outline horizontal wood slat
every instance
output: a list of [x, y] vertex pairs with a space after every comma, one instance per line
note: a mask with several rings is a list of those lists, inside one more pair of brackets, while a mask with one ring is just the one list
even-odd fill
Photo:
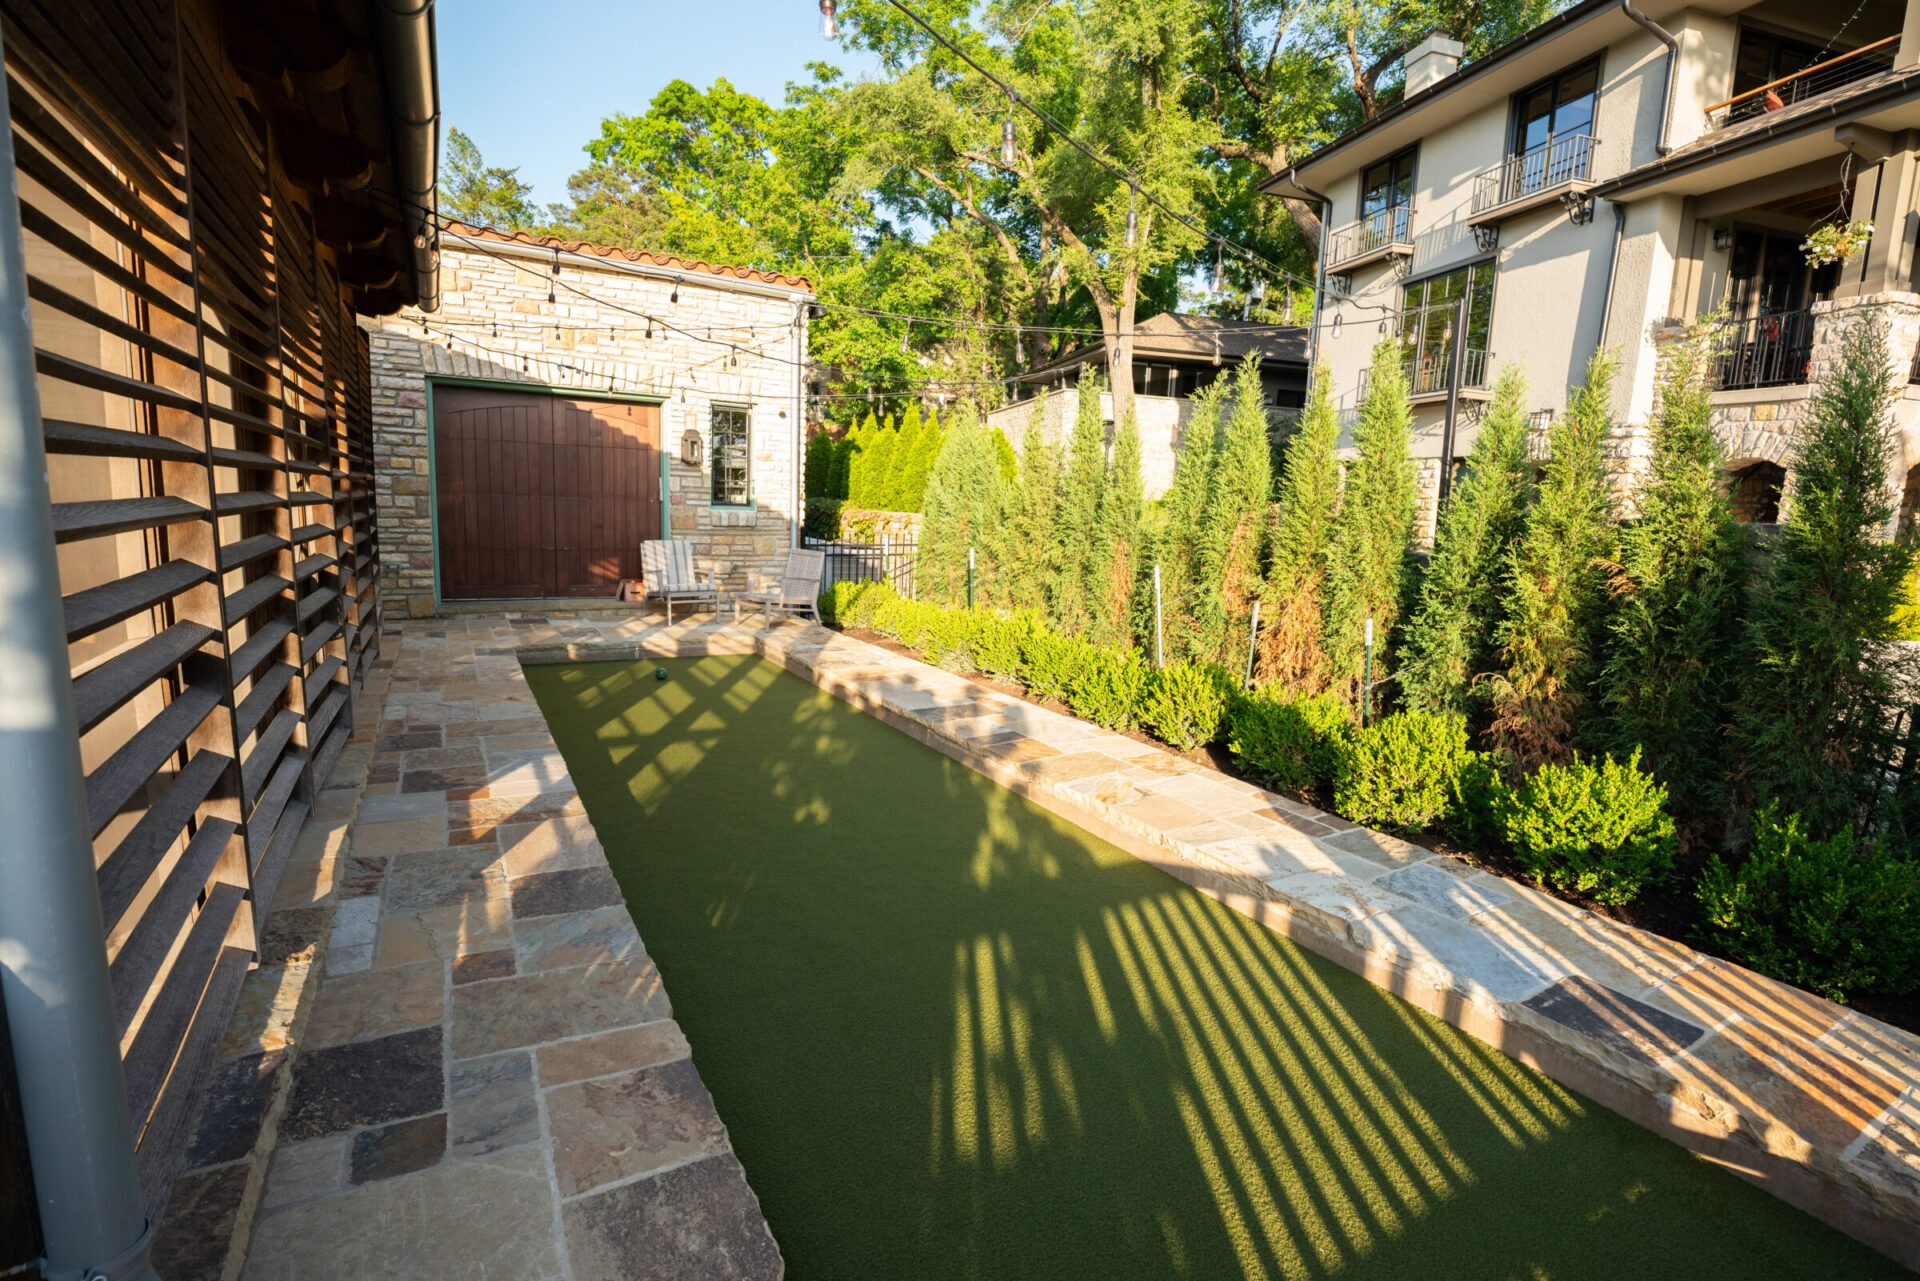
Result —
[[191, 686], [184, 690], [88, 775], [86, 787], [90, 836], [96, 837], [134, 794], [174, 756], [220, 703], [221, 694], [208, 686]]
[[277, 651], [280, 645], [292, 632], [292, 624], [285, 620], [275, 620], [257, 629], [242, 645], [232, 651], [229, 662], [235, 680], [243, 679], [254, 671], [265, 658]]
[[54, 503], [52, 507], [55, 542], [64, 543], [139, 529], [161, 527], [207, 518], [207, 510], [178, 496], [147, 497]]
[[110, 967], [118, 1032], [124, 1036], [237, 828], [231, 822], [215, 819], [201, 826], [188, 844], [159, 893], [150, 902], [126, 938]]
[[151, 608], [212, 577], [213, 572], [189, 560], [176, 560], [67, 596], [63, 599], [67, 640], [71, 642]]
[[125, 1078], [131, 1114], [144, 1118], [153, 1108], [196, 1012], [245, 897], [245, 890], [233, 884], [214, 885], [193, 923], [185, 943], [173, 963], [125, 1058]]
[[231, 765], [230, 758], [204, 750], [194, 755], [142, 818], [101, 865], [98, 871], [104, 916], [108, 929], [112, 931], [199, 807]]
[[189, 655], [218, 635], [212, 628], [200, 623], [181, 622], [146, 640], [73, 681], [75, 709], [81, 732], [89, 731], [136, 694], [177, 667]]

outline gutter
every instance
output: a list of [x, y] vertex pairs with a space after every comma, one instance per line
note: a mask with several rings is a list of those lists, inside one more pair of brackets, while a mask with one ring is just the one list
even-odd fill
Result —
[[423, 312], [434, 312], [440, 307], [437, 216], [437, 166], [440, 124], [433, 0], [379, 0], [375, 7], [375, 27], [385, 71], [393, 128], [395, 185], [403, 227], [417, 212], [424, 233], [413, 236], [412, 273], [416, 307]]
[[1889, 98], [1896, 98], [1920, 88], [1920, 68], [1909, 69], [1862, 93], [1838, 98], [1802, 115], [1797, 113], [1782, 121], [1763, 118], [1765, 124], [1703, 147], [1693, 143], [1673, 156], [1630, 171], [1591, 189], [1594, 197], [1612, 199], [1614, 194], [1658, 178], [1669, 177], [1753, 146], [1806, 129]]
[[1666, 68], [1660, 111], [1660, 129], [1656, 145], [1656, 156], [1665, 157], [1671, 151], [1670, 134], [1672, 98], [1677, 73], [1679, 48], [1677, 38], [1657, 24], [1636, 8], [1632, 0], [1619, 0], [1620, 10], [1627, 17], [1663, 43], [1667, 47]]
[[1616, 290], [1619, 254], [1623, 238], [1627, 213], [1626, 206], [1618, 202], [1611, 202], [1615, 217], [1615, 227], [1611, 245], [1607, 283], [1603, 301], [1601, 333], [1599, 337], [1598, 348], [1603, 349], [1607, 346], [1611, 323], [1611, 309]]

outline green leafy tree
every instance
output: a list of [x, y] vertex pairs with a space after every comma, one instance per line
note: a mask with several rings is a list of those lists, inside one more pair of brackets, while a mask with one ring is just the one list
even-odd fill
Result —
[[1709, 327], [1702, 325], [1669, 350], [1653, 421], [1651, 468], [1638, 500], [1639, 517], [1621, 530], [1619, 562], [1612, 572], [1607, 651], [1598, 681], [1599, 707], [1592, 737], [1603, 748], [1624, 755], [1639, 746], [1649, 771], [1669, 788], [1670, 808], [1683, 822], [1696, 823], [1718, 813], [1724, 794], [1726, 713], [1736, 691], [1748, 564], [1747, 547], [1724, 490], [1724, 453], [1711, 423], [1714, 374]]
[[1016, 608], [1053, 614], [1060, 572], [1060, 548], [1056, 530], [1060, 477], [1059, 453], [1046, 436], [1045, 421], [1047, 397], [1044, 391], [1035, 400], [1023, 435], [1000, 569], [1009, 603]]
[[1880, 782], [1874, 763], [1908, 672], [1893, 646], [1894, 615], [1916, 554], [1910, 538], [1886, 539], [1895, 508], [1888, 479], [1897, 444], [1891, 410], [1898, 388], [1891, 372], [1885, 332], [1877, 319], [1863, 317], [1849, 324], [1838, 359], [1815, 387], [1793, 471], [1791, 503], [1752, 610], [1752, 662], [1737, 727], [1748, 780], [1757, 799], [1800, 814], [1811, 836], [1824, 839], [1869, 818]]
[[1270, 530], [1270, 562], [1266, 594], [1273, 603], [1274, 620], [1261, 639], [1259, 676], [1306, 694], [1326, 691], [1331, 677], [1324, 632], [1329, 556], [1340, 499], [1339, 422], [1332, 398], [1330, 376], [1324, 367], [1313, 371], [1308, 399], [1298, 430], [1287, 444]]
[[1086, 635], [1093, 627], [1104, 591], [1106, 571], [1100, 537], [1100, 506], [1107, 473], [1105, 426], [1101, 403], [1102, 384], [1098, 372], [1089, 369], [1079, 380], [1077, 413], [1067, 446], [1061, 494], [1054, 527], [1060, 548], [1060, 570], [1054, 595], [1056, 620], [1069, 634]]
[[1334, 521], [1329, 553], [1325, 646], [1333, 684], [1357, 704], [1361, 701], [1367, 619], [1372, 620], [1375, 649], [1373, 676], [1377, 680], [1393, 669], [1393, 635], [1412, 572], [1411, 547], [1417, 504], [1416, 479], [1411, 454], [1411, 412], [1405, 368], [1398, 343], [1387, 339], [1376, 347], [1353, 435], [1357, 456], [1349, 463], [1341, 505]]
[[1509, 568], [1502, 617], [1496, 634], [1506, 668], [1492, 679], [1493, 737], [1518, 771], [1570, 761], [1577, 728], [1595, 673], [1606, 592], [1605, 564], [1613, 558], [1614, 542], [1606, 466], [1615, 361], [1610, 350], [1594, 354], [1566, 413], [1550, 429], [1548, 463]]
[[450, 128], [447, 135], [445, 161], [438, 193], [438, 207], [440, 214], [469, 224], [512, 231], [529, 229], [538, 219], [532, 201], [532, 188], [518, 178], [518, 169], [486, 165], [477, 145], [460, 129]]
[[1140, 436], [1133, 412], [1125, 412], [1115, 434], [1100, 500], [1094, 579], [1089, 586], [1096, 605], [1093, 639], [1107, 645], [1131, 645], [1133, 640], [1132, 614], [1141, 557], [1140, 534], [1144, 505]]
[[1204, 547], [1206, 513], [1219, 453], [1223, 409], [1228, 402], [1229, 384], [1218, 380], [1193, 398], [1192, 414], [1181, 433], [1171, 487], [1160, 503], [1161, 528], [1155, 542], [1155, 552], [1162, 571], [1162, 624], [1167, 652], [1177, 660], [1207, 661], [1217, 656], [1207, 650], [1197, 620], [1198, 600], [1206, 580]]
[[1502, 617], [1502, 594], [1509, 556], [1521, 532], [1532, 485], [1524, 376], [1510, 365], [1501, 372], [1469, 457], [1466, 474], [1453, 490], [1438, 520], [1435, 546], [1403, 648], [1400, 687], [1410, 709], [1465, 715], [1483, 705], [1487, 686], [1479, 678], [1494, 668], [1495, 635]]
[[985, 604], [994, 600], [994, 551], [1006, 518], [1008, 496], [990, 433], [970, 407], [964, 406], [953, 414], [943, 447], [929, 478], [917, 565], [917, 584], [926, 599], [955, 605], [965, 601], [969, 548], [976, 554], [976, 577]]

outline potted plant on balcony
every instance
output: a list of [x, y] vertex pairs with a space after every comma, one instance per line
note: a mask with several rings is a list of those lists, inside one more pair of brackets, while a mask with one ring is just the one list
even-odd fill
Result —
[[1865, 220], [1854, 220], [1846, 223], [1829, 222], [1813, 230], [1803, 243], [1802, 248], [1808, 263], [1814, 267], [1848, 262], [1864, 247], [1874, 234], [1873, 222]]

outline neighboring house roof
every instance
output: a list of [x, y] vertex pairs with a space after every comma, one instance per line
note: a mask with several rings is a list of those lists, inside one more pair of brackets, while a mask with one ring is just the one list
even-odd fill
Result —
[[625, 261], [675, 272], [743, 280], [788, 287], [811, 293], [812, 285], [807, 277], [687, 259], [672, 255], [566, 239], [554, 236], [538, 236], [525, 232], [511, 232], [449, 220], [444, 229], [457, 237], [508, 243]]
[[[1248, 323], [1184, 313], [1161, 313], [1137, 324], [1134, 331], [1134, 359], [1175, 359], [1212, 361], [1217, 354], [1223, 364], [1257, 355], [1264, 364], [1297, 364], [1303, 367], [1308, 363], [1309, 332], [1306, 327]], [[1107, 364], [1105, 343], [1093, 343], [1074, 349], [1018, 377], [1020, 381], [1037, 381], [1085, 363]]]
[[1710, 132], [1656, 160], [1629, 171], [1593, 188], [1595, 196], [1609, 197], [1746, 148], [1758, 146], [1782, 136], [1823, 125], [1838, 117], [1920, 92], [1920, 67], [1880, 72], [1854, 82], [1843, 89], [1824, 92], [1774, 111], [1758, 114]]

